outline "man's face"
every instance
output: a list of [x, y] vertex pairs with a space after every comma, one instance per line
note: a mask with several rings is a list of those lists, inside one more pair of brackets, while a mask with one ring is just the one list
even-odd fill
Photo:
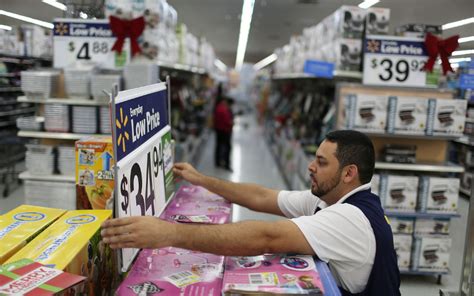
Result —
[[337, 148], [337, 144], [324, 140], [316, 152], [316, 158], [309, 164], [308, 169], [310, 173], [311, 181], [311, 192], [317, 196], [324, 200], [324, 196], [333, 190], [341, 182], [341, 172], [338, 160], [335, 155]]

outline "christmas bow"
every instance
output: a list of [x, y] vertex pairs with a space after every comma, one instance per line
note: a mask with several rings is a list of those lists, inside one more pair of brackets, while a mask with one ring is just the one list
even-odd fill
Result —
[[111, 29], [117, 39], [112, 48], [112, 50], [118, 51], [120, 55], [121, 54], [125, 38], [129, 37], [131, 41], [131, 45], [132, 57], [136, 54], [141, 52], [137, 39], [142, 33], [145, 27], [145, 22], [143, 16], [132, 20], [126, 20], [118, 18], [114, 16], [110, 16], [109, 19]]
[[430, 33], [427, 33], [425, 40], [425, 44], [428, 54], [429, 58], [424, 68], [427, 71], [432, 72], [434, 64], [439, 54], [442, 62], [443, 73], [445, 76], [448, 71], [454, 72], [450, 65], [449, 58], [453, 51], [458, 47], [458, 43], [459, 35], [456, 35], [443, 40], [437, 37]]

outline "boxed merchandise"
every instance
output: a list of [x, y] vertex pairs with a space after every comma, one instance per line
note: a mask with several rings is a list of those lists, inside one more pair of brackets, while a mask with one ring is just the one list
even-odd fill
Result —
[[415, 231], [414, 231], [416, 235], [436, 235], [440, 234], [445, 235], [449, 234], [450, 224], [450, 219], [448, 218], [435, 218], [433, 219], [417, 219], [415, 223]]
[[31, 296], [36, 295], [49, 296], [61, 294], [75, 295], [76, 291], [78, 285], [85, 280], [85, 277], [63, 272], [63, 271], [47, 267], [28, 259], [24, 259], [6, 265], [0, 266], [0, 295], [27, 295]]
[[466, 191], [470, 193], [468, 194], [471, 194], [471, 186], [474, 185], [474, 180], [473, 182], [474, 177], [474, 174], [470, 172], [463, 172], [461, 176], [461, 188]]
[[426, 126], [428, 115], [428, 99], [413, 97], [401, 97], [391, 96], [389, 99], [389, 105], [387, 131], [390, 133], [401, 134], [416, 134], [420, 135], [425, 134]]
[[263, 256], [245, 257], [226, 257], [226, 268], [224, 273], [223, 290], [223, 295], [259, 295], [276, 294], [293, 295], [297, 294], [304, 295], [323, 295], [324, 290], [319, 273], [316, 268], [314, 260], [311, 256], [298, 255], [294, 256], [290, 255], [261, 255]]
[[387, 35], [389, 32], [390, 13], [390, 9], [388, 8], [371, 7], [367, 9], [367, 14], [365, 22], [365, 35]]
[[113, 149], [112, 138], [109, 136], [92, 136], [76, 141], [75, 145], [76, 155], [76, 193], [77, 209], [99, 209], [112, 208], [113, 204], [114, 176], [113, 168], [115, 164], [113, 157]]
[[420, 189], [418, 201], [418, 207], [421, 212], [429, 212], [431, 213], [444, 212], [457, 213], [460, 182], [459, 178], [445, 178], [424, 176], [420, 178]]
[[141, 251], [130, 271], [127, 277], [118, 288], [116, 295], [156, 295], [167, 295], [171, 296], [178, 295], [221, 295], [224, 264], [224, 256], [197, 252], [178, 248], [169, 247], [152, 250], [146, 249]]
[[65, 213], [65, 210], [26, 205], [22, 205], [0, 216], [0, 265], [4, 262], [18, 251], [49, 225]]
[[428, 32], [435, 35], [441, 36], [442, 34], [442, 26], [440, 25], [415, 24], [407, 24], [397, 27], [395, 30], [395, 34], [399, 36], [410, 37], [420, 38], [424, 38], [426, 34]]
[[394, 246], [397, 256], [398, 260], [398, 264], [400, 271], [406, 271], [410, 269], [410, 262], [412, 250], [412, 245], [413, 239], [412, 235], [400, 234], [397, 234], [393, 235], [394, 242]]
[[345, 109], [347, 113], [346, 120], [346, 127], [349, 129], [355, 129], [364, 132], [384, 133], [386, 128], [386, 123], [388, 104], [388, 97], [378, 95], [358, 94], [350, 94], [346, 96], [346, 107]]
[[378, 174], [373, 174], [373, 176], [370, 183], [371, 183], [371, 192], [376, 195], [379, 196], [380, 180], [380, 175]]
[[[362, 59], [362, 39], [337, 39], [334, 44], [336, 49], [334, 52], [334, 46], [327, 46], [329, 53], [334, 54], [335, 52], [335, 62], [337, 70], [352, 71], [360, 71]], [[331, 59], [327, 59], [328, 61], [332, 61]]]
[[70, 211], [65, 214], [49, 227], [8, 260], [7, 263], [11, 263], [26, 258], [45, 265], [49, 267], [54, 268], [78, 275], [84, 276], [88, 278], [87, 282], [81, 292], [88, 295], [101, 295], [103, 291], [109, 291], [116, 286], [116, 280], [115, 273], [109, 271], [117, 270], [115, 259], [116, 255], [112, 252], [110, 248], [101, 241], [100, 231], [100, 227], [103, 222], [111, 217], [112, 211], [106, 210], [81, 210], [77, 211]]
[[449, 266], [450, 254], [452, 239], [446, 236], [417, 236], [414, 241], [413, 256], [412, 262], [413, 270], [422, 271], [435, 271], [444, 272], [448, 271]]
[[385, 144], [383, 149], [382, 156], [383, 161], [387, 162], [398, 163], [416, 163], [416, 149], [417, 149], [416, 145], [407, 145], [389, 144]]
[[414, 230], [414, 226], [415, 222], [413, 218], [392, 217], [389, 217], [390, 224], [392, 231], [393, 234], [412, 234]]
[[429, 109], [428, 113], [429, 115], [427, 125], [427, 135], [455, 135], [462, 136], [466, 119], [467, 101], [463, 100], [433, 99], [429, 99]]
[[[336, 36], [344, 38], [348, 38], [361, 39], [363, 36], [364, 26], [364, 22], [366, 14], [366, 10], [356, 6], [352, 6], [342, 5], [334, 14], [334, 16], [329, 16], [334, 18], [336, 29]], [[330, 24], [328, 27], [332, 27], [334, 25]]]
[[415, 212], [417, 202], [418, 184], [418, 177], [414, 176], [382, 175], [380, 181], [380, 196], [384, 209], [389, 211], [410, 212]]

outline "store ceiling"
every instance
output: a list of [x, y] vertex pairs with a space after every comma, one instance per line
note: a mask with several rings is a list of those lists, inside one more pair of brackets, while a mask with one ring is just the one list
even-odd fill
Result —
[[[272, 53], [275, 48], [286, 45], [293, 34], [300, 34], [303, 28], [316, 24], [337, 9], [340, 5], [356, 5], [363, 0], [255, 0], [255, 6], [246, 55], [245, 62], [254, 63]], [[205, 36], [213, 45], [219, 58], [229, 66], [234, 66], [236, 53], [240, 23], [240, 17], [242, 6], [242, 0], [167, 0], [177, 9], [179, 21], [187, 24], [189, 31], [198, 36]], [[413, 23], [443, 24], [474, 16], [474, 0], [382, 0], [375, 6], [382, 7], [387, 7], [391, 9], [391, 30], [402, 24]], [[45, 4], [38, 0], [0, 0], [0, 8], [42, 20], [49, 21], [56, 17], [63, 17], [62, 11]], [[474, 35], [474, 23], [446, 31], [445, 36], [459, 34], [463, 37]], [[69, 0], [61, 2], [72, 2], [80, 4], [89, 3], [99, 5], [104, 2], [100, 0]], [[0, 15], [0, 24], [17, 25], [21, 23]], [[474, 42], [461, 44], [461, 49], [474, 49]]]

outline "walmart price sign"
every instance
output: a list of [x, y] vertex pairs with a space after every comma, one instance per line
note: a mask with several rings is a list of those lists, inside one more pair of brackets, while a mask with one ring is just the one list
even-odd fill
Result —
[[115, 51], [111, 51], [116, 39], [109, 27], [108, 20], [91, 20], [69, 19], [55, 19], [54, 24], [53, 35], [54, 52], [53, 63], [55, 68], [59, 68], [70, 67], [81, 61], [88, 62], [93, 62], [103, 68], [112, 69], [120, 68], [130, 61], [130, 42], [127, 37], [121, 54]]
[[425, 87], [427, 83], [426, 73], [423, 69], [428, 59], [427, 53], [422, 39], [388, 36], [367, 36], [364, 42], [364, 48], [363, 83], [373, 85], [407, 86], [414, 87]]
[[[166, 191], [166, 183], [165, 178], [170, 174], [173, 165], [169, 166], [171, 154], [169, 150], [170, 130], [167, 107], [167, 90], [165, 82], [144, 87], [120, 92], [114, 99], [113, 110], [115, 118], [114, 129], [114, 154], [117, 161], [116, 170], [115, 201], [116, 217], [143, 216], [160, 216], [171, 196]], [[134, 249], [121, 249], [121, 264], [122, 272], [127, 271], [138, 251]]]

